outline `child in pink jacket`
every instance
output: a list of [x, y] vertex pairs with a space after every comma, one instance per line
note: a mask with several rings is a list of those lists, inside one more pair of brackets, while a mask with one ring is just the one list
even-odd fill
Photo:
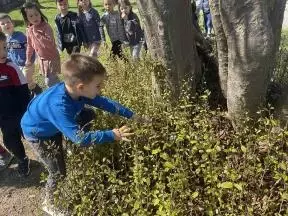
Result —
[[60, 71], [60, 56], [56, 46], [52, 28], [48, 23], [46, 16], [42, 13], [37, 4], [31, 2], [27, 2], [22, 6], [21, 11], [24, 20], [27, 26], [27, 41], [26, 62], [26, 66], [29, 66], [31, 64], [31, 60], [34, 49], [40, 60], [40, 68], [41, 72], [45, 77], [45, 83], [49, 88], [60, 81], [57, 75]]

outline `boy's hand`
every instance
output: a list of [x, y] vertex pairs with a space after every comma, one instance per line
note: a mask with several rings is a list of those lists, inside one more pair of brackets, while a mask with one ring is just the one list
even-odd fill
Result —
[[131, 119], [139, 123], [142, 123], [147, 124], [152, 123], [152, 121], [149, 117], [145, 116], [139, 116], [136, 114], [134, 114]]
[[132, 141], [127, 138], [128, 137], [134, 134], [135, 133], [128, 133], [132, 130], [126, 126], [122, 126], [122, 127], [118, 129], [119, 128], [116, 128], [112, 130], [114, 134], [114, 139], [117, 141], [123, 141], [121, 140], [129, 142]]

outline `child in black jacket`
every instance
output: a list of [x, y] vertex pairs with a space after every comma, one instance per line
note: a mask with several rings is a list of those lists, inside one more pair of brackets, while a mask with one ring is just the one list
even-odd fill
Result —
[[30, 99], [30, 94], [27, 82], [24, 76], [18, 67], [7, 59], [7, 48], [6, 37], [4, 33], [0, 32], [0, 97], [1, 101], [0, 112], [0, 128], [2, 132], [3, 138], [3, 142], [5, 146], [18, 160], [18, 171], [21, 176], [28, 176], [30, 172], [29, 164], [29, 160], [26, 155], [23, 144], [21, 140], [22, 133], [20, 125], [21, 118], [26, 110], [28, 104]]
[[83, 27], [80, 24], [80, 22], [77, 13], [67, 10], [69, 9], [68, 0], [56, 0], [57, 7], [60, 12], [56, 17], [55, 19], [56, 27], [57, 39], [57, 43], [58, 49], [62, 51], [65, 49], [69, 55], [75, 52], [79, 53], [80, 52], [82, 43], [85, 42], [84, 33]]

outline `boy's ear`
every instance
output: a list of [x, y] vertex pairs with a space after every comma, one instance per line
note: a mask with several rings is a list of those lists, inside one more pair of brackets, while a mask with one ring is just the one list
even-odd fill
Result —
[[84, 88], [84, 84], [80, 82], [81, 83], [77, 83], [76, 85], [76, 89], [81, 90], [85, 89]]

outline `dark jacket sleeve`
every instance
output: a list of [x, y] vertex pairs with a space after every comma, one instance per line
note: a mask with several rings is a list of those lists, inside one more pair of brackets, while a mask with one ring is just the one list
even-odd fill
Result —
[[28, 88], [28, 84], [22, 84], [24, 85], [14, 86], [14, 92], [15, 98], [17, 98], [19, 105], [19, 114], [21, 114], [21, 117], [26, 111], [26, 110], [31, 98], [29, 89]]
[[63, 51], [63, 43], [62, 39], [62, 37], [63, 39], [62, 34], [63, 36], [60, 22], [60, 18], [58, 14], [55, 19], [56, 29], [55, 27], [56, 33], [56, 40], [57, 46], [59, 50]]
[[79, 34], [79, 38], [80, 36], [82, 42], [84, 43], [88, 43], [88, 39], [85, 32], [84, 27], [84, 26], [80, 17], [82, 15], [78, 14], [77, 15], [77, 26], [76, 24], [77, 28], [77, 34]]

